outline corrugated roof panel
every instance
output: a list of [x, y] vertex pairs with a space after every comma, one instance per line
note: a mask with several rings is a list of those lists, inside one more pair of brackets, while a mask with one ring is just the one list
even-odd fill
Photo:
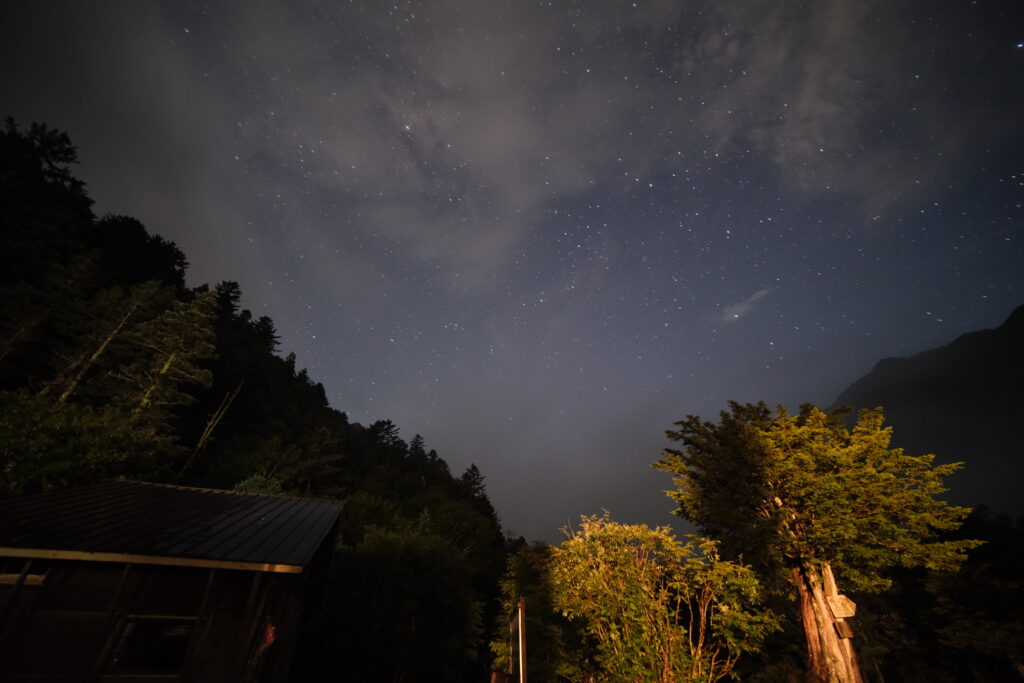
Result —
[[241, 549], [253, 543], [253, 539], [265, 535], [274, 524], [287, 524], [287, 513], [293, 501], [280, 497], [267, 497], [268, 499], [247, 508], [239, 508], [237, 515], [225, 516], [221, 523], [217, 524], [216, 533], [190, 551], [199, 554], [215, 552], [228, 559], [239, 560], [244, 554]]
[[[45, 506], [38, 505], [37, 496], [28, 496], [3, 502], [6, 518], [0, 522], [13, 524], [15, 532], [27, 534], [26, 538], [39, 539], [41, 529], [46, 529], [48, 533], [44, 537], [47, 543], [61, 544], [61, 533], [66, 534], [71, 531], [63, 521], [70, 519], [76, 519], [87, 510], [94, 517], [106, 506], [114, 504], [118, 496], [124, 496], [130, 492], [126, 490], [111, 490], [105, 485], [81, 490], [82, 495], [74, 496], [75, 489], [51, 492], [43, 495], [48, 498]], [[17, 543], [21, 537], [15, 536], [13, 540]]]
[[291, 545], [288, 541], [292, 535], [288, 532], [289, 526], [294, 525], [304, 526], [310, 521], [311, 513], [315, 512], [315, 506], [293, 506], [287, 514], [287, 522], [276, 525], [274, 529], [268, 528], [265, 533], [253, 538], [252, 542], [239, 550], [245, 554], [237, 559], [252, 561], [251, 557], [286, 555], [282, 550], [285, 544]]
[[[286, 555], [296, 554], [304, 556], [311, 556], [316, 550], [319, 544], [312, 542], [310, 538], [300, 536], [296, 536], [286, 539], [280, 551]], [[337, 517], [332, 512], [328, 504], [323, 504], [312, 513], [318, 518], [309, 522], [316, 525], [328, 523], [333, 524], [333, 520]]]
[[0, 501], [0, 548], [131, 555], [248, 563], [264, 565], [304, 566], [336, 522], [342, 503], [331, 501], [211, 490], [132, 481], [117, 481]]

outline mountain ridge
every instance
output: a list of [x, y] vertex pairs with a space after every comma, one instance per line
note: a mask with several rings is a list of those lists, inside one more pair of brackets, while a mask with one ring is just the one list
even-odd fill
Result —
[[1017, 307], [999, 327], [962, 334], [948, 344], [904, 358], [890, 357], [879, 360], [871, 370], [840, 393], [834, 405], [848, 405], [858, 409], [882, 406], [888, 422], [893, 428], [893, 445], [904, 448], [909, 454], [935, 453], [938, 462], [965, 462], [964, 469], [950, 477], [948, 498], [957, 504], [972, 505], [984, 504], [993, 509], [1017, 515], [1024, 514], [1024, 502], [1019, 490], [1024, 478], [1024, 456], [1021, 452], [1018, 424], [1024, 411], [1024, 305]]

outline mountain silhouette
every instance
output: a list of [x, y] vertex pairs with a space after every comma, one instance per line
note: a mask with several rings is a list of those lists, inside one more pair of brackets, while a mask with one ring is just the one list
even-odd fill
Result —
[[886, 358], [840, 394], [835, 403], [860, 409], [883, 406], [888, 424], [893, 427], [893, 445], [904, 448], [911, 455], [934, 453], [940, 463], [964, 461], [965, 467], [946, 480], [950, 489], [948, 497], [954, 503], [973, 506], [983, 504], [996, 511], [1017, 515], [1024, 514], [1024, 447], [1021, 440], [1024, 409], [1024, 306], [1019, 306], [999, 328], [963, 334], [948, 345], [905, 358]]

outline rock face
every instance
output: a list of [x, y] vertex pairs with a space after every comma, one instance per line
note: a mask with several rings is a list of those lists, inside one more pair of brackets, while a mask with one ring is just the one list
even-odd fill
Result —
[[1024, 306], [1020, 307], [998, 328], [965, 334], [946, 346], [926, 351], [910, 358], [888, 358], [879, 362], [872, 371], [841, 393], [835, 402], [859, 408], [884, 407], [888, 424], [894, 427], [893, 444], [912, 454], [935, 453], [939, 462], [963, 461], [966, 467], [948, 479], [950, 501], [966, 505], [986, 504], [991, 509], [1016, 515], [1024, 514], [1024, 338]]

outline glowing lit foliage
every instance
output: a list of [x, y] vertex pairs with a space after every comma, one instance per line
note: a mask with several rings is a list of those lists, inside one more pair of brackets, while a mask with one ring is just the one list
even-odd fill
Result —
[[212, 381], [211, 373], [203, 364], [214, 355], [214, 334], [212, 326], [216, 301], [214, 292], [204, 291], [195, 295], [191, 301], [176, 301], [161, 315], [138, 326], [133, 335], [133, 342], [142, 352], [135, 363], [121, 369], [116, 376], [134, 387], [133, 410], [138, 413], [155, 408], [159, 409], [190, 404], [196, 399], [186, 391], [189, 386], [209, 387]]
[[954, 569], [975, 541], [934, 541], [938, 532], [956, 529], [969, 510], [951, 506], [936, 497], [944, 491], [942, 480], [961, 464], [934, 465], [934, 455], [911, 456], [890, 447], [891, 429], [883, 427], [882, 409], [862, 411], [853, 430], [847, 428], [838, 413], [829, 415], [809, 404], [795, 417], [779, 407], [773, 417], [765, 404], [733, 404], [717, 425], [691, 415], [667, 436], [683, 444], [683, 450], [666, 450], [655, 468], [672, 473], [677, 489], [668, 494], [679, 503], [678, 513], [721, 541], [725, 556], [752, 559], [766, 577], [786, 577], [799, 596], [811, 671], [821, 680], [860, 680], [850, 642], [838, 640], [824, 598], [837, 590], [833, 578], [836, 574], [852, 589], [879, 591], [891, 583], [883, 570], [896, 565]]
[[569, 618], [583, 621], [585, 630], [597, 642], [596, 664], [602, 681], [716, 681], [728, 675], [742, 652], [754, 650], [775, 626], [775, 619], [760, 607], [759, 583], [749, 568], [719, 559], [715, 542], [694, 537], [690, 543], [680, 543], [667, 527], [615, 524], [606, 512], [603, 517], [583, 517], [578, 531], [566, 530], [568, 538], [554, 551], [553, 574], [556, 606]]
[[120, 476], [135, 478], [156, 477], [163, 473], [164, 457], [175, 452], [172, 436], [157, 429], [153, 424], [128, 421], [122, 412], [113, 407], [71, 403], [56, 411], [46, 400], [27, 393], [0, 391], [0, 484], [0, 495], [17, 495], [92, 483]]
[[828, 562], [859, 590], [887, 588], [888, 580], [879, 570], [894, 565], [955, 569], [971, 541], [932, 542], [938, 531], [957, 529], [969, 509], [951, 506], [936, 497], [944, 491], [943, 479], [963, 464], [934, 465], [934, 455], [908, 456], [900, 449], [890, 449], [891, 428], [883, 426], [882, 409], [862, 411], [853, 430], [847, 429], [838, 414], [826, 414], [814, 406], [805, 406], [799, 415], [789, 415], [781, 406], [773, 419], [763, 405], [734, 405], [717, 426], [691, 416], [667, 436], [684, 444], [684, 450], [666, 450], [654, 468], [673, 473], [677, 489], [668, 494], [680, 504], [679, 514], [699, 525], [709, 536], [727, 538], [725, 556], [765, 557], [770, 555], [792, 561]]

